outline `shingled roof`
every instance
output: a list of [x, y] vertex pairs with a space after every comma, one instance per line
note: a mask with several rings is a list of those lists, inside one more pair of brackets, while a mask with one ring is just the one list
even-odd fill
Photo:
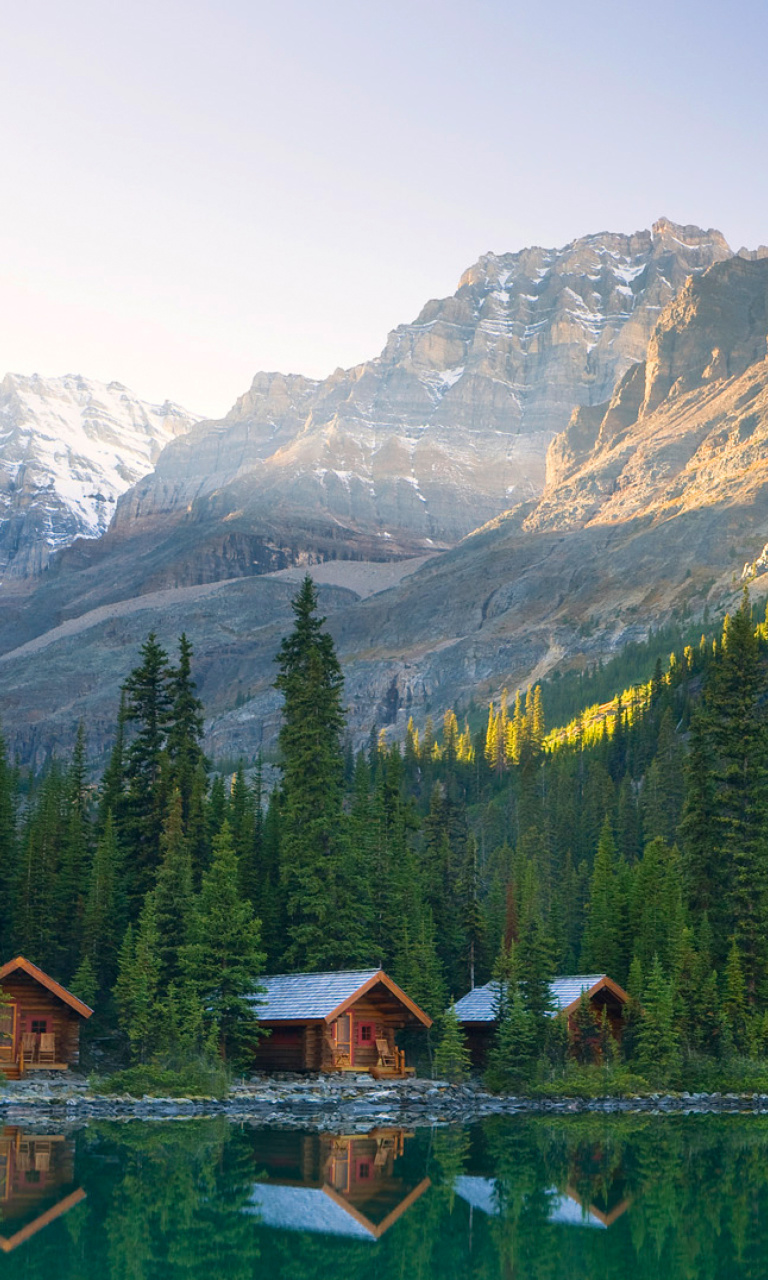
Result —
[[381, 983], [425, 1026], [431, 1026], [431, 1019], [380, 969], [272, 975], [258, 980], [265, 991], [252, 997], [251, 1002], [259, 1022], [270, 1023], [284, 1021], [323, 1020], [330, 1022], [369, 989]]
[[[602, 987], [607, 987], [622, 1000], [628, 999], [625, 992], [605, 974], [558, 976], [550, 985], [553, 1007], [552, 1016], [567, 1009], [578, 1001], [583, 990], [590, 996]], [[455, 1010], [460, 1022], [475, 1023], [491, 1023], [496, 1021], [496, 1008], [498, 996], [498, 983], [492, 981], [471, 991], [456, 1003]]]

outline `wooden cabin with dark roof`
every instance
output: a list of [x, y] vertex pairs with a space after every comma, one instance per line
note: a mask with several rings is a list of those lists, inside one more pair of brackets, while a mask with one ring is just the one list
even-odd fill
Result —
[[[605, 974], [558, 976], [550, 985], [552, 1005], [551, 1017], [562, 1016], [569, 1018], [576, 1012], [583, 991], [598, 1020], [605, 1008], [613, 1036], [619, 1041], [623, 1027], [623, 1010], [630, 1000], [627, 992]], [[499, 991], [498, 983], [491, 981], [483, 986], [475, 988], [455, 1004], [456, 1015], [463, 1028], [474, 1067], [484, 1067], [498, 1025], [497, 1014]]]
[[405, 1053], [396, 1043], [396, 1032], [407, 1027], [431, 1027], [431, 1019], [381, 969], [276, 975], [259, 979], [266, 991], [251, 998], [260, 1025], [270, 1033], [257, 1042], [254, 1065], [257, 1070], [276, 1071], [367, 1072], [377, 1077], [398, 1077], [414, 1071], [405, 1065]]
[[66, 1070], [79, 1062], [79, 1036], [81, 1023], [91, 1017], [94, 1011], [43, 971], [23, 957], [19, 956], [0, 967], [0, 988], [6, 1000], [0, 1005], [0, 1070], [8, 1079], [18, 1079], [29, 1071], [42, 1070]]

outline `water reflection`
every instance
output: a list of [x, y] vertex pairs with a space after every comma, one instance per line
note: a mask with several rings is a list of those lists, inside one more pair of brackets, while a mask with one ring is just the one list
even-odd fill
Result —
[[0, 1252], [9, 1253], [83, 1200], [86, 1192], [75, 1185], [74, 1168], [75, 1150], [74, 1143], [63, 1135], [27, 1131], [15, 1126], [7, 1126], [0, 1131]]
[[346, 1280], [399, 1276], [414, 1280], [556, 1280], [660, 1280], [766, 1280], [768, 1269], [768, 1118], [759, 1116], [671, 1117], [589, 1116], [492, 1118], [471, 1128], [406, 1131], [393, 1126], [362, 1133], [319, 1133], [229, 1125], [225, 1120], [93, 1123], [71, 1135], [5, 1129], [0, 1140], [0, 1280], [140, 1280], [254, 1280], [325, 1280], [329, 1272], [342, 1270]]
[[251, 1208], [261, 1226], [347, 1237], [375, 1242], [430, 1188], [430, 1177], [424, 1176], [417, 1183], [404, 1170], [404, 1147], [415, 1135], [398, 1128], [382, 1128], [363, 1135], [304, 1134], [293, 1132], [279, 1132], [263, 1135], [258, 1145], [258, 1156], [263, 1165], [260, 1179], [252, 1189]]

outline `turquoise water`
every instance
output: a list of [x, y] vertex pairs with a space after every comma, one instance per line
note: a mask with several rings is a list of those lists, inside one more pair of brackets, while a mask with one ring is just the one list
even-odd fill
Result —
[[385, 1126], [366, 1134], [327, 1134], [233, 1126], [222, 1120], [93, 1124], [68, 1134], [33, 1126], [0, 1129], [0, 1280], [11, 1276], [34, 1280], [178, 1280], [259, 1277], [290, 1280], [465, 1277], [469, 1280], [605, 1280], [768, 1278], [768, 1119], [750, 1116], [654, 1117], [495, 1118], [466, 1129], [405, 1131]]

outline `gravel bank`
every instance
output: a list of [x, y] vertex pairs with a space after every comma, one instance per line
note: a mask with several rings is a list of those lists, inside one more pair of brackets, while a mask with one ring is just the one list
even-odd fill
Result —
[[427, 1126], [456, 1123], [469, 1123], [494, 1114], [564, 1114], [585, 1112], [669, 1114], [738, 1113], [768, 1114], [768, 1094], [682, 1094], [595, 1099], [533, 1099], [488, 1094], [479, 1084], [451, 1085], [444, 1081], [416, 1080], [377, 1082], [368, 1076], [320, 1077], [275, 1076], [254, 1078], [233, 1087], [226, 1099], [151, 1097], [136, 1098], [126, 1095], [98, 1095], [90, 1092], [86, 1080], [73, 1076], [42, 1079], [39, 1074], [34, 1081], [10, 1082], [0, 1094], [0, 1123], [19, 1123], [43, 1118], [82, 1122], [90, 1118], [125, 1120], [140, 1118], [153, 1120], [218, 1115], [242, 1122], [309, 1128], [369, 1128], [379, 1125]]

